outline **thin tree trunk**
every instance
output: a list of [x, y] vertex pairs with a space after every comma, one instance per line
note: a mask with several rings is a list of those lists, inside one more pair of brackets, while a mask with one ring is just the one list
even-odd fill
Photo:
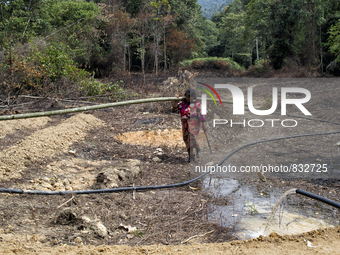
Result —
[[321, 33], [321, 24], [320, 27], [320, 50], [321, 64], [321, 72], [323, 75], [323, 52], [322, 48]]
[[158, 47], [159, 43], [158, 40], [158, 36], [156, 39], [156, 43], [155, 58], [155, 63], [156, 77], [158, 74]]
[[164, 24], [164, 72], [168, 71], [167, 70], [167, 62], [166, 47], [166, 43], [165, 28], [165, 21]]
[[126, 68], [126, 43], [124, 40], [124, 44], [123, 59], [123, 71], [125, 74]]
[[26, 26], [23, 32], [22, 39], [24, 36], [30, 21], [31, 17], [30, 17]]
[[144, 83], [145, 85], [145, 52], [144, 39], [144, 35], [142, 36], [141, 47], [142, 53], [141, 58], [142, 70]]
[[155, 42], [154, 40], [155, 44], [155, 71], [157, 77], [158, 74], [158, 38], [155, 38]]
[[231, 62], [232, 69], [233, 71], [233, 52], [234, 50], [232, 48], [232, 64]]
[[258, 44], [258, 39], [256, 36], [256, 48], [257, 60], [257, 64], [259, 64], [259, 57]]
[[131, 57], [130, 50], [130, 46], [129, 43], [127, 49], [128, 47], [128, 66], [129, 66], [128, 70], [130, 73], [131, 69]]
[[315, 44], [315, 20], [314, 5], [311, 6], [313, 6], [312, 15], [312, 64], [314, 64], [315, 60], [315, 51], [316, 53]]
[[263, 39], [263, 56], [264, 62], [266, 62], [266, 58], [265, 49], [266, 41], [267, 40]]

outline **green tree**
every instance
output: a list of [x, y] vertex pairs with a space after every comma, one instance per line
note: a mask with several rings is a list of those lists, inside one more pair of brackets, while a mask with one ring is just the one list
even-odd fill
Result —
[[269, 13], [270, 11], [269, 6], [270, 0], [252, 0], [247, 4], [247, 8], [245, 22], [245, 39], [251, 42], [255, 42], [254, 41], [257, 37], [259, 41], [262, 42], [262, 51], [263, 59], [266, 60], [266, 43], [269, 41], [270, 35], [268, 32], [269, 28]]
[[160, 52], [160, 44], [162, 37], [165, 32], [165, 28], [162, 23], [165, 23], [165, 16], [168, 11], [170, 11], [171, 7], [171, 6], [167, 0], [156, 0], [154, 1], [150, 1], [151, 16], [150, 23], [151, 28], [151, 32], [153, 39], [152, 50], [154, 54], [154, 66], [156, 75], [158, 75], [159, 58]]
[[84, 64], [89, 64], [91, 55], [96, 43], [98, 42], [98, 37], [96, 19], [97, 16], [100, 12], [100, 8], [95, 3], [82, 0], [51, 0], [49, 3], [49, 22], [53, 28], [53, 31], [46, 37], [56, 41], [61, 41], [67, 44], [75, 52], [75, 61]]
[[302, 6], [299, 1], [293, 0], [289, 0], [283, 1], [277, 0], [269, 3], [269, 9], [270, 11], [269, 16], [270, 20], [269, 24], [269, 28], [271, 39], [271, 45], [269, 51], [269, 56], [271, 60], [274, 69], [278, 69], [282, 68], [285, 58], [292, 55], [296, 53], [294, 49], [294, 37], [297, 25], [300, 20], [300, 11]]
[[0, 1], [1, 20], [0, 23], [1, 30], [0, 31], [0, 44], [3, 46], [7, 44], [11, 41], [11, 44], [19, 42], [23, 43], [27, 42], [31, 38], [43, 34], [47, 34], [51, 27], [48, 21], [47, 3], [45, 1], [37, 0], [14, 0], [10, 1]]
[[14, 0], [12, 1], [0, 1], [1, 8], [0, 43], [3, 47], [8, 47], [9, 43], [13, 45], [19, 42], [25, 43], [36, 37], [40, 37], [53, 41], [64, 42], [74, 50], [75, 54], [75, 60], [78, 62], [88, 63], [90, 54], [96, 40], [96, 30], [95, 17], [99, 14], [100, 8], [92, 2], [89, 3], [82, 0], [51, 0], [47, 1], [39, 0]]
[[245, 18], [246, 16], [245, 7], [241, 0], [234, 0], [225, 10], [223, 16], [221, 17], [221, 21], [219, 25], [221, 37], [221, 42], [225, 43], [224, 51], [224, 57], [230, 56], [234, 62], [235, 60], [245, 66], [249, 64], [251, 57], [250, 51], [249, 44], [244, 38], [245, 24]]
[[203, 56], [208, 56], [219, 43], [218, 40], [219, 35], [219, 31], [214, 22], [203, 17], [198, 24], [197, 28], [200, 32], [200, 39], [202, 42], [201, 49], [200, 51]]
[[339, 18], [338, 22], [333, 25], [329, 30], [329, 38], [328, 42], [330, 46], [330, 52], [335, 55], [335, 59], [336, 61], [340, 61], [340, 20]]

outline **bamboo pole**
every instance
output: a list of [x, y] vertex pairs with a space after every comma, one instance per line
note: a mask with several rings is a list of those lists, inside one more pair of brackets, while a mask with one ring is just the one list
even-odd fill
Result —
[[[0, 116], [0, 121], [6, 120], [17, 119], [31, 118], [48, 116], [65, 114], [72, 113], [87, 111], [102, 109], [106, 108], [115, 107], [134, 104], [138, 104], [154, 102], [173, 101], [177, 101], [182, 100], [182, 98], [172, 97], [163, 97], [159, 98], [152, 98], [133, 100], [104, 104], [98, 105], [81, 107], [61, 110], [50, 111], [44, 112], [38, 112], [23, 114], [8, 115]], [[231, 101], [223, 100], [222, 101], [222, 102], [227, 103], [232, 103]], [[212, 99], [207, 99], [208, 101], [212, 101]]]

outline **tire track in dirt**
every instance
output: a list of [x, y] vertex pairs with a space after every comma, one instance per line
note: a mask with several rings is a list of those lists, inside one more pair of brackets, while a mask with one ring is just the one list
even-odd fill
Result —
[[60, 124], [56, 126], [52, 126], [38, 131], [16, 143], [15, 145], [7, 148], [0, 152], [0, 180], [7, 180], [20, 177], [20, 173], [25, 170], [27, 165], [47, 157], [51, 157], [63, 153], [67, 153], [71, 145], [75, 142], [83, 139], [86, 135], [88, 130], [97, 127], [105, 126], [105, 123], [92, 115], [82, 113], [73, 116]]

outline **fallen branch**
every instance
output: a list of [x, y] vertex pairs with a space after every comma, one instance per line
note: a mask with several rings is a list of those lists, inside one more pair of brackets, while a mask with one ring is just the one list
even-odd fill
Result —
[[74, 197], [73, 195], [72, 198], [71, 198], [62, 204], [57, 207], [57, 209], [61, 208], [63, 206], [75, 198]]
[[31, 96], [25, 95], [21, 95], [23, 96], [18, 96], [24, 98], [41, 99], [46, 99], [56, 101], [62, 101], [76, 103], [82, 103], [93, 104], [97, 104], [94, 102], [82, 101], [78, 101], [71, 99], [60, 99], [47, 97]]
[[213, 230], [211, 231], [210, 231], [204, 234], [200, 235], [196, 235], [191, 237], [186, 240], [181, 242], [181, 244], [185, 243], [194, 238], [199, 237], [204, 237], [204, 236], [213, 232], [215, 231]]
[[35, 102], [29, 102], [27, 103], [17, 104], [14, 106], [7, 106], [9, 105], [4, 106], [0, 106], [0, 108], [8, 108], [15, 109], [20, 108], [27, 105], [37, 103]]

